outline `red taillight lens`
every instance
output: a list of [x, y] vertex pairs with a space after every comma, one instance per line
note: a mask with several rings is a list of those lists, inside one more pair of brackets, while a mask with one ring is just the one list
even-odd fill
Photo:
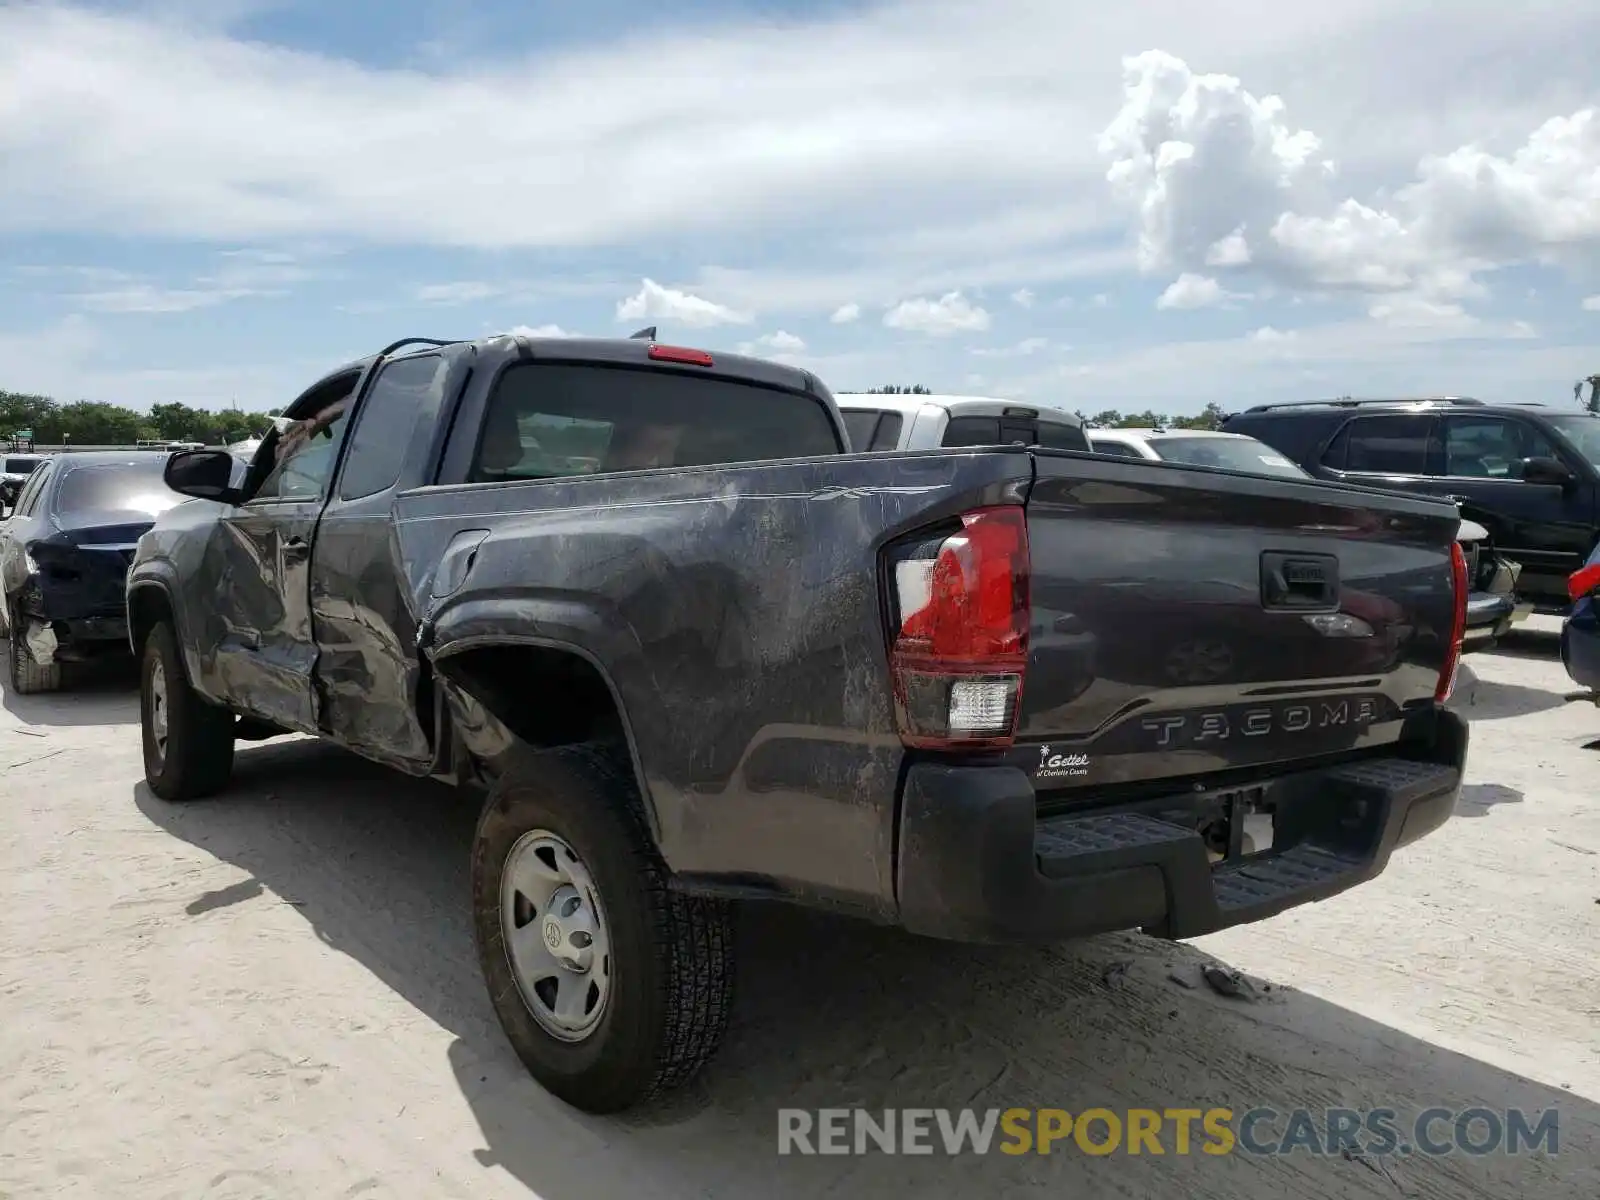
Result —
[[1462, 652], [1466, 622], [1466, 610], [1469, 586], [1465, 555], [1459, 542], [1453, 542], [1451, 551], [1454, 600], [1454, 609], [1451, 634], [1435, 695], [1436, 701], [1443, 703], [1449, 699], [1454, 689]]
[[1575, 603], [1579, 600], [1592, 594], [1600, 584], [1600, 563], [1591, 563], [1570, 574], [1568, 582], [1568, 591], [1570, 600]]
[[648, 357], [654, 360], [709, 367], [713, 365], [713, 359], [710, 353], [703, 350], [667, 345], [651, 344], [647, 350]]
[[1025, 511], [1018, 505], [975, 510], [962, 515], [960, 530], [904, 548], [892, 557], [892, 606], [897, 627], [889, 655], [901, 738], [909, 747], [1008, 746], [1013, 738], [1027, 654], [1029, 617], [1029, 561]]

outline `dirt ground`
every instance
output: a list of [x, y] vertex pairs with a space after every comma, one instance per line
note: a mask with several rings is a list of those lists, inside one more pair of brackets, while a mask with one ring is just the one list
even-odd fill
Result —
[[[1600, 710], [1575, 702], [1543, 622], [1545, 632], [1471, 661], [1456, 702], [1474, 721], [1469, 777], [1456, 821], [1398, 856], [1382, 878], [1333, 900], [1185, 946], [1120, 935], [1041, 951], [953, 947], [805, 913], [753, 908], [742, 917], [741, 987], [730, 1038], [701, 1084], [672, 1104], [631, 1119], [587, 1119], [552, 1100], [526, 1077], [498, 1031], [479, 982], [465, 906], [467, 850], [475, 815], [470, 803], [302, 740], [240, 749], [235, 787], [219, 799], [180, 809], [153, 799], [141, 785], [135, 699], [125, 678], [50, 698], [4, 697], [0, 734], [0, 1198], [508, 1198], [917, 1196], [1268, 1197], [1582, 1197], [1600, 1196], [1600, 809], [1595, 800]], [[1049, 1156], [777, 1157], [777, 1108], [882, 1107], [1392, 1107], [1560, 1107], [1560, 1151], [1555, 1157], [1088, 1156], [1069, 1146]], [[1198, 982], [1200, 965], [1217, 960], [1249, 972], [1263, 989], [1254, 1003], [1224, 997]]]

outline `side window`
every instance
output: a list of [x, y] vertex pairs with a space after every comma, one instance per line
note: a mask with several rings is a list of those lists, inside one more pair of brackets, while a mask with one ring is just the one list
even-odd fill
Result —
[[893, 412], [885, 412], [880, 419], [871, 442], [871, 450], [895, 450], [898, 446], [904, 422], [902, 414]]
[[869, 451], [892, 450], [897, 447], [903, 423], [901, 414], [884, 410], [850, 410], [842, 413], [853, 451]]
[[446, 361], [437, 354], [392, 361], [381, 370], [362, 405], [351, 434], [351, 445], [342, 468], [338, 495], [345, 501], [373, 495], [392, 487], [398, 479], [418, 424], [436, 419], [442, 397], [441, 387]]
[[952, 417], [948, 422], [941, 444], [946, 447], [987, 446], [1003, 444], [999, 419], [995, 417]]
[[1330, 458], [1342, 440], [1346, 444], [1342, 471], [1418, 476], [1425, 472], [1429, 437], [1434, 419], [1431, 415], [1391, 414], [1355, 418], [1330, 447]]
[[40, 496], [53, 473], [54, 464], [48, 462], [35, 469], [17, 499], [14, 509], [14, 515], [29, 516], [35, 511]]
[[880, 410], [849, 410], [841, 413], [848, 435], [852, 451], [861, 451], [874, 449], [874, 434], [881, 416]]
[[349, 397], [325, 407], [313, 415], [295, 423], [279, 437], [273, 448], [275, 463], [250, 500], [299, 500], [319, 498], [324, 494], [341, 441], [348, 426]]
[[1048, 421], [1040, 421], [1038, 425], [1038, 444], [1042, 447], [1081, 451], [1089, 450], [1089, 443], [1081, 428], [1063, 423]]
[[1518, 479], [1520, 461], [1534, 457], [1561, 458], [1550, 440], [1533, 426], [1506, 418], [1474, 416], [1451, 416], [1446, 418], [1444, 436], [1444, 472], [1447, 476], [1498, 479]]

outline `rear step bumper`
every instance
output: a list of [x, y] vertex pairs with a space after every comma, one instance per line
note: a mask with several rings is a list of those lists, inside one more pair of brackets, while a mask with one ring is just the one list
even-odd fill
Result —
[[1209, 804], [1217, 793], [1180, 794], [1120, 809], [1037, 819], [1035, 794], [1028, 777], [1015, 768], [918, 763], [909, 768], [903, 791], [896, 875], [900, 922], [914, 933], [960, 941], [994, 942], [1049, 941], [1135, 928], [1160, 937], [1186, 938], [1269, 917], [1286, 909], [1337, 894], [1382, 872], [1392, 851], [1434, 831], [1450, 817], [1459, 792], [1468, 738], [1466, 723], [1452, 711], [1434, 709], [1426, 742], [1405, 744], [1406, 757], [1379, 758], [1255, 779], [1245, 786], [1273, 802], [1279, 814], [1274, 850], [1213, 865], [1197, 830], [1173, 822], [1173, 810]]

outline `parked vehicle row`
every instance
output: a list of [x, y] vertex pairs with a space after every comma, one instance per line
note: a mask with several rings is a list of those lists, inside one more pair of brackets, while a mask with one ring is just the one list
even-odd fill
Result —
[[1316, 477], [1458, 498], [1463, 516], [1486, 528], [1496, 551], [1520, 565], [1517, 594], [1546, 611], [1564, 612], [1568, 603], [1567, 579], [1590, 557], [1600, 531], [1600, 415], [1537, 405], [1488, 405], [1468, 397], [1421, 400], [1345, 400], [1257, 406], [1227, 419], [1222, 428], [1266, 442]]
[[[1076, 414], [999, 399], [960, 396], [848, 393], [837, 396], [854, 448], [887, 451], [1019, 442], [1069, 449], [1089, 449], [1107, 455], [1301, 479], [1317, 477], [1282, 452], [1243, 432], [1182, 429], [1084, 429]], [[1497, 552], [1485, 526], [1463, 518], [1456, 534], [1466, 556], [1470, 583], [1465, 650], [1471, 652], [1486, 649], [1534, 610], [1534, 602], [1515, 594], [1521, 567]], [[1187, 658], [1187, 649], [1173, 652]]]

